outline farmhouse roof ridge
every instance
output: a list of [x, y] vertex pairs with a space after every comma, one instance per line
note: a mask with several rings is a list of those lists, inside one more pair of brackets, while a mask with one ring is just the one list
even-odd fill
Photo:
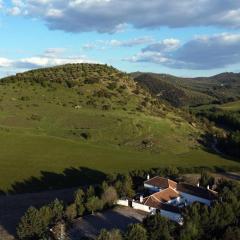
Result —
[[170, 187], [174, 189], [175, 187], [176, 189], [177, 182], [174, 181], [170, 179], [158, 176], [156, 176], [152, 178], [145, 181], [144, 180], [144, 184], [148, 184], [153, 186], [155, 187], [164, 188], [168, 188]]

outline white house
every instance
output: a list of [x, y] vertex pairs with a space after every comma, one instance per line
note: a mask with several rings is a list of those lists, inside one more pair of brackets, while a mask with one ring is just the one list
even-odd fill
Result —
[[174, 189], [173, 190], [171, 187], [155, 193], [149, 196], [144, 198], [140, 197], [140, 200], [135, 202], [136, 201], [132, 202], [132, 207], [135, 209], [141, 210], [147, 212], [151, 213], [149, 214], [154, 214], [158, 212], [163, 216], [167, 217], [168, 218], [181, 224], [182, 220], [181, 213], [181, 209], [178, 207], [176, 203], [180, 203], [181, 201], [181, 197], [179, 193]]
[[217, 192], [213, 191], [208, 188], [204, 188], [185, 183], [178, 183], [169, 179], [164, 178], [156, 176], [156, 177], [149, 179], [144, 182], [144, 187], [148, 189], [152, 194], [146, 197], [140, 196], [139, 200], [135, 201], [133, 199], [131, 206], [135, 209], [141, 210], [147, 212], [151, 214], [159, 213], [163, 216], [180, 224], [182, 224], [183, 220], [181, 214], [182, 210], [185, 206], [193, 203], [194, 202], [199, 202], [206, 205], [210, 206], [211, 202], [217, 198]]

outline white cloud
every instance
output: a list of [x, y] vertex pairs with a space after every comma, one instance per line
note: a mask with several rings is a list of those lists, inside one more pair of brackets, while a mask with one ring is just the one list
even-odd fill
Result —
[[127, 58], [122, 59], [125, 61], [134, 62], [149, 62], [157, 64], [161, 64], [166, 63], [170, 60], [169, 59], [161, 53], [155, 52], [140, 52], [134, 56]]
[[12, 63], [11, 60], [10, 60], [6, 58], [1, 58], [0, 56], [0, 67], [10, 67]]
[[169, 39], [165, 39], [157, 43], [154, 43], [150, 45], [143, 49], [143, 52], [152, 51], [165, 52], [172, 51], [176, 49], [180, 46], [180, 40], [171, 38]]
[[23, 69], [25, 70], [44, 67], [48, 67], [65, 64], [72, 63], [99, 63], [96, 61], [88, 59], [86, 56], [62, 56], [62, 53], [64, 53], [65, 49], [57, 48], [50, 48], [52, 49], [47, 49], [43, 54], [36, 56], [29, 57], [16, 59], [2, 58], [0, 58], [0, 68], [3, 68], [6, 72], [6, 69], [14, 69], [19, 70]]
[[88, 50], [96, 49], [101, 50], [103, 50], [110, 47], [133, 47], [138, 45], [142, 45], [149, 44], [154, 42], [154, 38], [149, 36], [142, 36], [144, 37], [140, 37], [126, 40], [118, 40], [114, 39], [103, 41], [105, 40], [98, 40], [94, 42], [85, 44], [83, 47], [83, 49]]
[[211, 36], [199, 36], [187, 42], [182, 45], [178, 44], [174, 48], [166, 50], [163, 45], [164, 40], [159, 44], [152, 44], [145, 48], [139, 53], [132, 57], [124, 59], [125, 60], [133, 62], [146, 62], [150, 63], [161, 64], [168, 67], [174, 68], [178, 68], [199, 70], [214, 69], [226, 67], [230, 65], [240, 63], [240, 34], [232, 34], [224, 33], [220, 34]]
[[11, 15], [16, 16], [21, 14], [21, 9], [19, 7], [15, 6], [16, 7], [11, 7], [13, 8], [8, 9], [8, 13]]
[[59, 18], [63, 16], [63, 14], [62, 10], [56, 9], [49, 9], [46, 14], [46, 16], [55, 18]]
[[95, 31], [112, 33], [116, 31], [120, 31], [129, 25], [139, 28], [156, 28], [164, 26], [172, 28], [198, 26], [210, 26], [232, 28], [240, 28], [240, 0], [180, 0], [153, 0], [149, 1], [141, 0], [71, 0], [68, 1], [64, 0], [12, 0], [12, 7], [21, 7], [21, 13], [30, 17], [39, 18], [46, 22], [49, 29], [59, 29], [68, 32], [84, 32]]

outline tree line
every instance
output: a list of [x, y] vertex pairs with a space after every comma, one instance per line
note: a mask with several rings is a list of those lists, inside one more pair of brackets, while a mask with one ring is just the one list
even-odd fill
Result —
[[131, 177], [128, 175], [116, 174], [118, 175], [109, 175], [106, 180], [100, 185], [92, 185], [85, 189], [79, 189], [75, 192], [73, 197], [74, 201], [71, 203], [65, 204], [61, 201], [57, 199], [51, 203], [40, 208], [30, 207], [21, 219], [17, 227], [17, 235], [20, 240], [28, 240], [45, 239], [47, 240], [58, 239], [59, 231], [54, 231], [57, 227], [62, 224], [66, 227], [69, 227], [74, 219], [88, 214], [93, 214], [97, 211], [99, 211], [113, 207], [116, 201], [120, 197], [132, 197], [134, 194], [133, 185]]

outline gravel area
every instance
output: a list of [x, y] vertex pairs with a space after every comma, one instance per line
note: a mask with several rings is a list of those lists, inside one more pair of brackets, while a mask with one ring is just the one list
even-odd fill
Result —
[[104, 229], [110, 230], [116, 228], [117, 228], [123, 231], [127, 228], [128, 224], [135, 223], [140, 223], [147, 215], [146, 213], [134, 210], [134, 209], [127, 207], [116, 207], [116, 208], [109, 210], [106, 211], [102, 213], [98, 213], [94, 215], [89, 215], [82, 218], [77, 219], [74, 223], [72, 228], [69, 232], [70, 239], [73, 240], [79, 240], [81, 236], [82, 237], [85, 236], [94, 238], [99, 233], [101, 229], [106, 228]]

